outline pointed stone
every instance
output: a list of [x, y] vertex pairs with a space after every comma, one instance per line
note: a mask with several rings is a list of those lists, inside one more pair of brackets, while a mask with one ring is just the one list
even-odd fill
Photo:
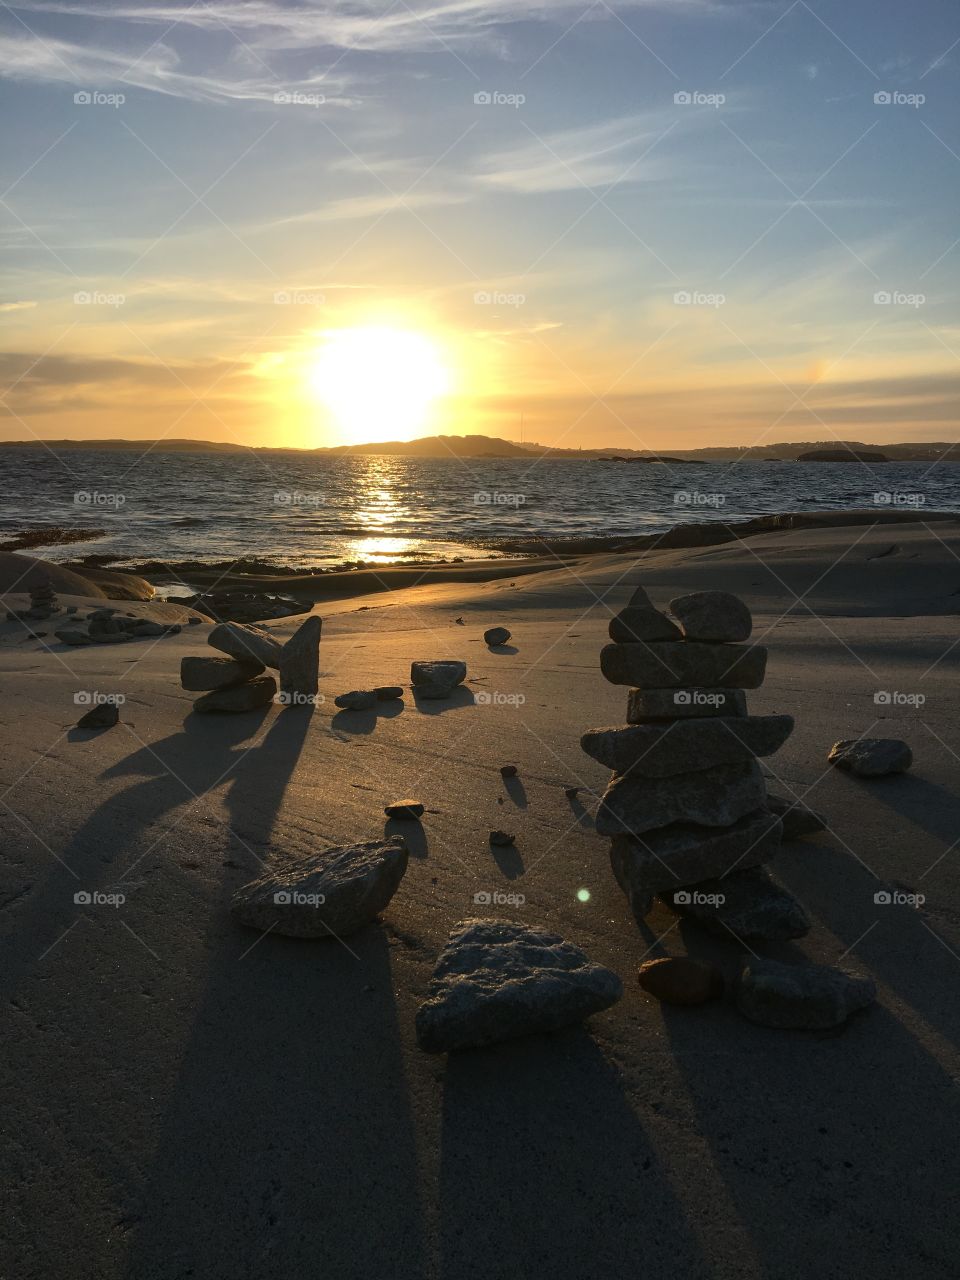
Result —
[[720, 645], [690, 642], [680, 643], [651, 642], [640, 644], [609, 644], [601, 650], [601, 670], [607, 680], [615, 684], [647, 687], [660, 689], [699, 686], [716, 686], [726, 688], [758, 688], [763, 682], [767, 653], [764, 646]]
[[679, 622], [684, 636], [687, 640], [709, 642], [730, 642], [747, 641], [752, 631], [752, 617], [746, 604], [738, 597], [728, 592], [716, 591], [702, 591], [682, 596], [670, 601], [670, 611]]
[[695, 921], [710, 933], [729, 939], [733, 937], [746, 940], [785, 941], [805, 936], [810, 930], [810, 921], [802, 905], [761, 867], [755, 866], [717, 878], [694, 883], [661, 895], [662, 901], [676, 914]]
[[666, 720], [713, 717], [743, 717], [747, 715], [746, 697], [742, 690], [713, 688], [676, 688], [672, 689], [632, 689], [628, 696], [627, 723], [636, 724]]
[[641, 607], [628, 607], [610, 619], [608, 630], [611, 641], [622, 643], [634, 643], [652, 641], [680, 641], [682, 637], [681, 633], [674, 623], [665, 615], [654, 609]]
[[211, 629], [207, 638], [209, 645], [240, 661], [253, 661], [275, 669], [279, 667], [281, 647], [273, 637], [264, 631], [241, 623], [227, 622], [218, 624]]
[[660, 777], [700, 771], [721, 764], [731, 764], [771, 755], [780, 748], [793, 730], [794, 722], [790, 715], [756, 717], [688, 719], [665, 725], [641, 725], [587, 731], [581, 738], [581, 746], [585, 753], [620, 774], [634, 772], [646, 777]]
[[308, 701], [314, 698], [318, 691], [319, 667], [319, 650], [323, 620], [317, 615], [310, 615], [283, 646], [280, 653], [279, 664], [281, 699], [291, 704], [298, 699]]
[[640, 834], [677, 822], [686, 822], [711, 827], [726, 827], [753, 811], [763, 807], [766, 793], [764, 780], [756, 761], [741, 764], [721, 765], [694, 773], [674, 775], [666, 778], [649, 778], [614, 775], [603, 796], [597, 813], [595, 829], [601, 835]]
[[774, 960], [752, 957], [747, 960], [735, 987], [735, 999], [738, 1010], [751, 1021], [773, 1028], [823, 1030], [842, 1025], [852, 1013], [867, 1007], [876, 1000], [876, 986], [872, 979], [842, 969], [812, 964], [785, 964]]
[[637, 586], [633, 590], [627, 604], [627, 608], [635, 607], [648, 608], [653, 609], [655, 607], [653, 602], [645, 590], [642, 586]]

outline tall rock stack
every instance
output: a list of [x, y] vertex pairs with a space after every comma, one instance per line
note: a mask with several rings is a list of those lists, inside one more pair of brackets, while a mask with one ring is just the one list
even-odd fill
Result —
[[767, 808], [766, 786], [756, 759], [775, 753], [793, 730], [792, 716], [749, 716], [743, 690], [758, 688], [765, 678], [766, 648], [748, 644], [753, 618], [738, 597], [719, 591], [696, 592], [670, 601], [671, 618], [656, 609], [642, 588], [610, 623], [611, 642], [601, 652], [601, 670], [610, 683], [629, 686], [626, 726], [589, 730], [580, 741], [585, 752], [614, 771], [597, 813], [596, 831], [611, 838], [611, 864], [637, 921], [643, 921], [657, 895], [670, 909], [728, 937], [782, 939], [802, 936], [810, 927], [802, 908], [761, 866], [777, 853], [781, 839], [781, 820]]

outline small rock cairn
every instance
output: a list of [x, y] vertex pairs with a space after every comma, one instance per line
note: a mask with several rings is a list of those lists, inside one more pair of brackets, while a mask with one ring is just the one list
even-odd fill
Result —
[[782, 940], [804, 936], [811, 925], [801, 905], [761, 867], [780, 850], [782, 819], [768, 807], [766, 785], [756, 758], [775, 753], [794, 729], [789, 715], [749, 716], [743, 690], [758, 688], [764, 679], [767, 651], [763, 646], [745, 644], [753, 630], [750, 612], [738, 597], [719, 591], [698, 592], [671, 600], [669, 618], [639, 589], [609, 627], [611, 642], [601, 652], [601, 671], [611, 683], [630, 686], [625, 727], [592, 729], [581, 738], [582, 750], [614, 771], [597, 813], [596, 830], [611, 837], [611, 866], [638, 922], [644, 919], [657, 896], [673, 911], [727, 938]]
[[280, 689], [278, 701], [288, 706], [310, 706], [317, 701], [319, 674], [319, 648], [323, 621], [312, 614], [282, 646], [266, 628], [227, 621], [213, 627], [208, 636], [209, 645], [228, 656], [187, 656], [181, 660], [181, 684], [184, 689], [203, 693], [194, 704], [194, 710], [200, 713], [237, 713], [252, 710], [273, 702], [278, 693], [277, 678], [264, 672], [269, 666], [279, 673]]

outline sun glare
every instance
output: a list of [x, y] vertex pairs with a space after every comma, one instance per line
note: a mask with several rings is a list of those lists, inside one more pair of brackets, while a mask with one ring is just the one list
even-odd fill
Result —
[[350, 444], [405, 437], [426, 427], [433, 402], [450, 389], [450, 375], [437, 344], [423, 333], [387, 327], [366, 327], [330, 331], [311, 369], [310, 380], [315, 393], [327, 407]]

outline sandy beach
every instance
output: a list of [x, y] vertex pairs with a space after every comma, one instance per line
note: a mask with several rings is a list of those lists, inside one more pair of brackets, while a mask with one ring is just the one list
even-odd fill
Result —
[[[0, 676], [6, 749], [0, 767], [0, 978], [5, 988], [6, 1183], [0, 1273], [23, 1280], [181, 1280], [186, 1277], [440, 1280], [659, 1276], [669, 1280], [773, 1280], [956, 1275], [960, 893], [957, 863], [960, 682], [960, 521], [782, 529], [719, 545], [529, 560], [486, 581], [476, 566], [322, 602], [321, 705], [199, 718], [177, 677], [182, 656], [210, 653], [205, 622], [163, 639], [76, 649], [25, 638], [21, 623], [0, 622]], [[676, 595], [709, 587], [742, 595], [755, 616], [753, 640], [770, 646], [767, 678], [750, 707], [797, 717], [795, 733], [764, 766], [772, 788], [822, 811], [828, 831], [783, 848], [771, 870], [807, 907], [815, 927], [800, 943], [765, 946], [766, 954], [854, 964], [878, 983], [878, 1003], [835, 1033], [776, 1031], [747, 1023], [726, 1000], [690, 1011], [659, 1004], [637, 986], [638, 963], [657, 954], [705, 957], [732, 977], [743, 948], [706, 935], [660, 906], [637, 928], [591, 818], [608, 773], [579, 749], [585, 729], [622, 722], [623, 695], [598, 670], [609, 620], [641, 583], [661, 609]], [[490, 912], [555, 929], [623, 977], [624, 999], [582, 1028], [442, 1058], [420, 1051], [413, 1020], [448, 930], [476, 913], [476, 893], [523, 896]], [[342, 943], [300, 941], [245, 931], [227, 913], [232, 892], [269, 865], [386, 832], [408, 837], [411, 866], [382, 920]], [[337, 711], [336, 693], [408, 680], [412, 659], [463, 658], [469, 678], [450, 701], [390, 703], [375, 711]], [[826, 765], [832, 742], [867, 735], [905, 738], [915, 753], [910, 773], [867, 783]], [[75, 729], [78, 691], [124, 694], [120, 725], [94, 736]], [[426, 805], [421, 828], [383, 818], [384, 804], [411, 795]], [[123, 601], [123, 610], [173, 621], [190, 613], [174, 604]], [[921, 908], [875, 903], [875, 892], [891, 885], [926, 898]], [[511, 628], [511, 645], [488, 651], [481, 633], [497, 623]], [[487, 832], [500, 825], [516, 832], [516, 848], [491, 850]], [[124, 895], [122, 905], [75, 905], [82, 891]], [[302, 617], [270, 626], [286, 639]], [[10, 593], [3, 608], [24, 608], [26, 595]], [[104, 604], [64, 593], [63, 604]]]

